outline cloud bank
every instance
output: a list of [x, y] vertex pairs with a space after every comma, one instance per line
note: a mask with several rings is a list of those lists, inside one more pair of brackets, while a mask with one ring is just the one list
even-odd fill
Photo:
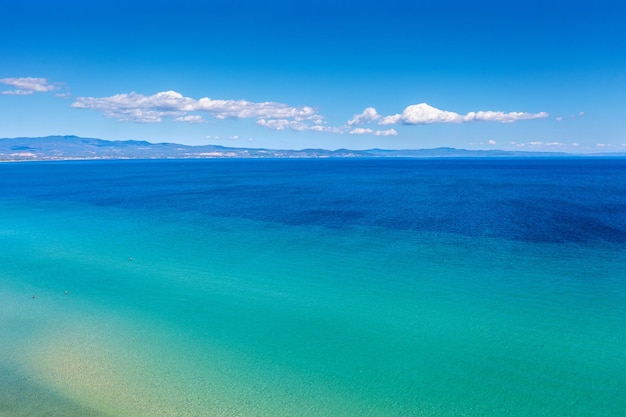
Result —
[[50, 84], [46, 78], [22, 77], [20, 78], [4, 78], [0, 79], [0, 83], [15, 87], [15, 89], [2, 91], [1, 94], [6, 95], [30, 95], [36, 92], [47, 92], [57, 90], [60, 88], [56, 85]]
[[198, 100], [185, 96], [175, 91], [165, 91], [149, 96], [133, 92], [128, 94], [120, 94], [103, 98], [85, 97], [78, 97], [72, 104], [73, 108], [97, 110], [107, 117], [127, 122], [146, 123], [158, 123], [170, 118], [180, 122], [194, 123], [203, 122], [202, 116], [188, 113], [205, 113], [217, 119], [228, 119], [257, 118], [260, 125], [277, 130], [288, 128], [295, 130], [305, 130], [315, 125], [323, 123], [322, 119], [313, 108], [305, 106], [301, 107], [293, 107], [282, 103], [272, 102], [252, 102], [244, 100], [216, 100], [206, 97]]
[[289, 130], [299, 132], [308, 131], [332, 133], [370, 134], [378, 136], [393, 136], [398, 134], [395, 129], [381, 130], [352, 128], [353, 126], [370, 122], [381, 118], [373, 108], [368, 108], [360, 115], [355, 115], [354, 119], [343, 126], [329, 126], [323, 117], [310, 106], [295, 107], [275, 102], [252, 102], [244, 100], [217, 100], [206, 97], [197, 100], [183, 95], [175, 91], [165, 91], [148, 96], [134, 92], [99, 98], [91, 97], [78, 97], [71, 106], [78, 109], [89, 109], [101, 112], [106, 117], [126, 122], [143, 123], [159, 123], [169, 119], [185, 123], [204, 123], [203, 117], [196, 113], [205, 113], [217, 119], [256, 119], [256, 124], [269, 129], [279, 131]]
[[315, 115], [315, 111], [309, 107], [291, 107], [282, 103], [270, 102], [255, 103], [243, 100], [214, 100], [209, 98], [193, 99], [174, 91], [167, 91], [148, 96], [133, 92], [129, 94], [120, 94], [104, 98], [84, 97], [79, 97], [73, 102], [72, 107], [96, 110], [102, 112], [105, 116], [131, 122], [160, 122], [166, 117], [181, 117], [190, 112], [205, 112], [218, 119], [237, 118], [260, 118], [264, 117], [277, 118], [310, 117]]
[[407, 106], [402, 113], [380, 118], [378, 124], [383, 125], [399, 124], [410, 125], [428, 124], [439, 123], [465, 123], [477, 121], [486, 121], [506, 123], [511, 123], [520, 120], [526, 120], [544, 118], [549, 116], [547, 112], [534, 113], [518, 112], [484, 111], [470, 112], [465, 115], [462, 115], [455, 112], [441, 110], [424, 103]]
[[[547, 112], [533, 113], [522, 112], [480, 111], [470, 112], [464, 115], [454, 112], [439, 109], [424, 103], [407, 106], [401, 113], [385, 116], [381, 115], [374, 107], [368, 107], [341, 126], [329, 126], [324, 117], [311, 106], [296, 107], [276, 102], [252, 102], [244, 100], [232, 100], [213, 99], [206, 97], [198, 99], [187, 97], [175, 91], [165, 91], [148, 96], [134, 92], [99, 98], [93, 97], [78, 97], [72, 104], [72, 108], [96, 110], [100, 112], [106, 117], [134, 123], [160, 123], [167, 119], [183, 123], [204, 123], [204, 114], [217, 119], [256, 119], [256, 124], [271, 130], [280, 131], [290, 130], [296, 132], [311, 131], [341, 134], [387, 136], [395, 136], [399, 133], [394, 129], [379, 130], [367, 125], [376, 124], [381, 126], [390, 125], [416, 125], [442, 123], [468, 123], [477, 121], [511, 123], [521, 120], [545, 118], [549, 116]], [[20, 82], [19, 86], [24, 90], [28, 84], [30, 91], [48, 91], [53, 87], [42, 79], [18, 79], [27, 81]], [[17, 81], [12, 85], [18, 86]]]

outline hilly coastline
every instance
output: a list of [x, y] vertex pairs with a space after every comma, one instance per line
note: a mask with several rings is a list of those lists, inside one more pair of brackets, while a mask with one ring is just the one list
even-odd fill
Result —
[[[191, 146], [173, 143], [153, 143], [145, 141], [128, 140], [124, 141], [112, 141], [94, 138], [84, 138], [76, 136], [49, 136], [34, 138], [25, 137], [0, 139], [0, 162], [19, 161], [80, 160], [119, 159], [188, 159], [211, 158], [371, 158], [385, 157], [406, 158], [467, 157], [561, 157], [575, 155], [559, 152], [540, 152], [489, 150], [468, 150], [445, 147], [430, 149], [387, 150], [383, 149], [356, 150], [342, 149], [333, 150], [319, 149], [284, 150], [257, 148], [241, 148], [212, 145]], [[593, 154], [593, 156], [626, 156], [626, 154]]]

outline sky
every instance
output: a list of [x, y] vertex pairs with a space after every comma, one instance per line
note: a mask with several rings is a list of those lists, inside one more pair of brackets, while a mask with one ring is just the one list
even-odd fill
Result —
[[322, 0], [313, 2], [232, 0], [227, 2], [188, 0], [28, 1], [0, 3], [0, 138], [69, 135], [106, 139], [284, 149], [324, 148], [329, 149], [413, 149], [443, 147], [581, 152], [626, 152], [626, 6], [622, 1], [514, 1], [352, 1]]

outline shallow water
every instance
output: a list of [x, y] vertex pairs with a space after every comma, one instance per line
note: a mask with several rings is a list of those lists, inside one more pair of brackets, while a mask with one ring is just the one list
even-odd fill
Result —
[[619, 415], [626, 407], [626, 198], [626, 161], [622, 160], [451, 160], [147, 161], [13, 164], [0, 166], [0, 380], [7, 389], [0, 389], [0, 415], [267, 416], [383, 416], [535, 416], [540, 415], [597, 416]]

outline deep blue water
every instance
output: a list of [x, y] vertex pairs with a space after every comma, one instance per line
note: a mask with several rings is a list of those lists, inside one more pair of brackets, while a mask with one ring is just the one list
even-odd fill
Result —
[[589, 241], [626, 242], [626, 159], [446, 159], [412, 160], [385, 159], [349, 160], [220, 160], [77, 162], [20, 164], [4, 165], [0, 171], [0, 196], [72, 201], [95, 205], [155, 211], [174, 216], [181, 212], [191, 213], [200, 223], [203, 215], [243, 218], [294, 225], [316, 225], [328, 227], [377, 226], [393, 229], [453, 233], [469, 236], [488, 236], [530, 242], [584, 242]]

